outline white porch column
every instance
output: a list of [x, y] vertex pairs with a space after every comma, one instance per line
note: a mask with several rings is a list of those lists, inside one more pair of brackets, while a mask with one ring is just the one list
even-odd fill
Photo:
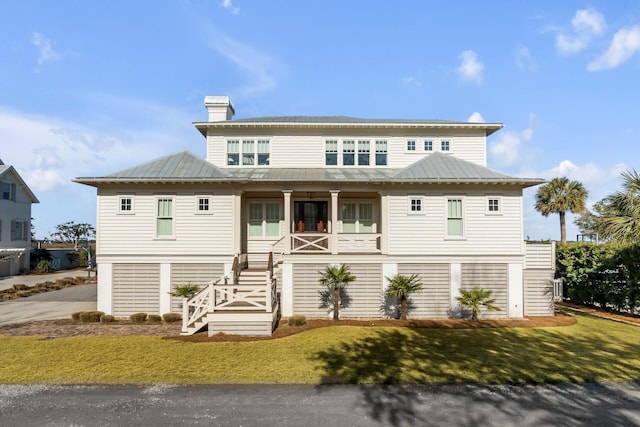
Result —
[[242, 191], [235, 191], [233, 197], [233, 219], [234, 217], [233, 226], [233, 254], [237, 254], [242, 252], [242, 237], [243, 233], [242, 226]]
[[101, 311], [107, 314], [113, 314], [112, 300], [113, 292], [113, 263], [104, 263], [100, 262], [98, 266], [99, 270], [97, 289], [97, 310]]
[[291, 254], [291, 198], [292, 190], [286, 189], [288, 190], [282, 190], [284, 197], [284, 221], [285, 225], [284, 236], [284, 254]]
[[459, 303], [456, 298], [460, 296], [461, 282], [461, 264], [457, 263], [451, 263], [450, 266], [450, 305], [451, 317], [461, 317], [461, 307]]
[[523, 308], [523, 265], [514, 263], [508, 265], [508, 317], [513, 318], [522, 318], [524, 314]]
[[171, 297], [168, 292], [171, 292], [171, 263], [160, 263], [160, 313], [157, 313], [161, 315], [165, 313], [171, 312]]
[[337, 254], [338, 252], [338, 195], [341, 190], [330, 190], [331, 198], [331, 227], [330, 248], [332, 254]]

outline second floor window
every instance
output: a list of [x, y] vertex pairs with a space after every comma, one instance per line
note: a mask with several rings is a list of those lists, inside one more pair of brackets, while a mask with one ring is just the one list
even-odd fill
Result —
[[449, 151], [450, 149], [450, 143], [448, 140], [444, 140], [442, 141], [441, 142], [441, 151]]
[[376, 166], [387, 166], [387, 141], [381, 140], [376, 141], [375, 156]]
[[447, 236], [452, 237], [463, 237], [463, 206], [462, 199], [447, 199]]
[[415, 151], [416, 149], [416, 142], [413, 140], [408, 140], [407, 143], [407, 151]]
[[28, 241], [29, 237], [29, 221], [23, 220], [15, 220], [11, 222], [11, 241]]
[[240, 150], [239, 141], [235, 140], [227, 141], [227, 165], [232, 166], [239, 166], [239, 154]]
[[355, 141], [351, 140], [344, 140], [343, 143], [343, 165], [350, 166], [354, 165], [355, 161]]
[[16, 193], [16, 183], [2, 182], [2, 199], [15, 201]]
[[432, 151], [433, 149], [433, 142], [430, 140], [426, 140], [428, 141], [424, 141], [424, 151]]
[[255, 139], [243, 139], [242, 141], [236, 140], [227, 140], [227, 166], [268, 166], [270, 163], [270, 141], [265, 139], [253, 140]]
[[257, 151], [258, 151], [257, 158], [258, 162], [258, 166], [268, 166], [270, 163], [270, 149], [268, 140], [258, 140]]
[[328, 166], [336, 166], [338, 163], [338, 144], [337, 140], [329, 140], [325, 142], [325, 164]]
[[253, 166], [255, 163], [255, 144], [253, 140], [243, 140], [242, 147], [242, 166]]
[[370, 142], [367, 140], [359, 140], [358, 143], [358, 166], [368, 166], [370, 163]]
[[169, 237], [173, 236], [173, 199], [169, 198], [161, 198], [157, 200], [157, 237]]
[[119, 213], [122, 214], [133, 214], [133, 197], [131, 196], [121, 196], [119, 199]]

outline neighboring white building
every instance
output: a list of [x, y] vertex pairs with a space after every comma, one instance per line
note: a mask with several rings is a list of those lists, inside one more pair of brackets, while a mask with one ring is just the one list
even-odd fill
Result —
[[0, 159], [0, 276], [15, 275], [29, 270], [30, 266], [31, 236], [30, 230], [31, 208], [31, 203], [40, 203], [36, 197], [13, 167], [6, 165]]
[[283, 316], [298, 314], [314, 317], [329, 316], [319, 297], [318, 271], [330, 264], [348, 263], [357, 279], [347, 290], [349, 302], [340, 312], [342, 317], [378, 317], [388, 315], [390, 308], [382, 296], [387, 276], [419, 273], [426, 289], [413, 297], [412, 317], [445, 318], [457, 313], [459, 289], [480, 286], [492, 290], [501, 312], [486, 312], [485, 317], [521, 317], [528, 314], [552, 314], [552, 295], [546, 295], [553, 277], [553, 245], [536, 247], [532, 258], [523, 239], [523, 190], [544, 180], [512, 177], [486, 168], [486, 137], [502, 128], [502, 124], [427, 120], [360, 119], [340, 116], [314, 117], [294, 116], [231, 120], [235, 109], [227, 96], [205, 97], [209, 121], [194, 124], [206, 139], [206, 160], [185, 151], [102, 177], [78, 178], [74, 181], [97, 188], [97, 221], [98, 309], [121, 317], [136, 312], [163, 313], [180, 309], [180, 301], [167, 295], [173, 286], [190, 282], [201, 285], [221, 279], [191, 303], [199, 306], [186, 323], [191, 332], [208, 322], [210, 332], [270, 333], [278, 306]]

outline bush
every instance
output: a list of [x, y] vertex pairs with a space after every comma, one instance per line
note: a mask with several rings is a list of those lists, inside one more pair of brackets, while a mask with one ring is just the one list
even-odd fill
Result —
[[106, 313], [99, 311], [88, 311], [80, 314], [79, 319], [82, 323], [96, 323], [101, 321], [101, 316], [102, 316]]
[[23, 284], [14, 284], [13, 287], [14, 290], [17, 291], [27, 290], [29, 289], [27, 285]]
[[42, 274], [51, 272], [52, 270], [52, 266], [50, 261], [46, 260], [42, 259], [44, 260], [39, 261], [35, 269], [36, 273]]
[[168, 323], [170, 323], [177, 322], [182, 320], [182, 317], [180, 313], [166, 313], [162, 315], [163, 320]]
[[71, 314], [72, 320], [77, 321], [81, 320], [80, 319], [80, 315], [81, 315], [86, 312], [75, 312]]
[[302, 326], [306, 324], [306, 317], [302, 315], [295, 315], [288, 318], [288, 324], [291, 326]]
[[149, 314], [148, 317], [148, 321], [153, 323], [157, 323], [162, 321], [162, 316], [155, 314]]
[[129, 318], [132, 322], [137, 323], [143, 323], [147, 318], [147, 313], [135, 313], [131, 315], [130, 314]]
[[109, 323], [111, 323], [115, 321], [115, 317], [112, 315], [102, 314], [104, 315], [100, 316], [100, 323], [104, 324]]
[[17, 291], [16, 293], [16, 297], [27, 297], [32, 295], [33, 294], [31, 290], [24, 290], [20, 291]]
[[175, 297], [191, 299], [194, 296], [200, 291], [200, 287], [190, 282], [182, 285], [176, 285], [173, 292], [169, 292], [170, 295]]

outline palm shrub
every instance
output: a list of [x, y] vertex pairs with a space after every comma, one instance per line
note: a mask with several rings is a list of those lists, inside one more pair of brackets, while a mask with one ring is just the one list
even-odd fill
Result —
[[483, 289], [484, 288], [476, 287], [470, 290], [460, 289], [460, 296], [455, 299], [464, 307], [472, 310], [472, 321], [478, 321], [478, 315], [481, 311], [481, 305], [492, 311], [500, 311], [500, 308], [494, 305], [495, 299], [491, 297], [492, 291]]
[[350, 272], [350, 268], [345, 264], [341, 264], [340, 266], [330, 265], [323, 270], [317, 273], [321, 276], [318, 280], [320, 284], [326, 287], [333, 292], [333, 318], [335, 321], [339, 320], [340, 292], [350, 283], [354, 281], [357, 278]]
[[190, 282], [182, 285], [176, 285], [173, 291], [169, 293], [171, 296], [190, 299], [194, 296], [200, 291], [200, 287]]
[[408, 296], [423, 289], [423, 284], [421, 283], [417, 274], [412, 274], [411, 276], [407, 276], [399, 274], [395, 274], [393, 277], [385, 277], [389, 284], [385, 292], [386, 295], [398, 298], [400, 305], [400, 320], [406, 320], [408, 308]]

